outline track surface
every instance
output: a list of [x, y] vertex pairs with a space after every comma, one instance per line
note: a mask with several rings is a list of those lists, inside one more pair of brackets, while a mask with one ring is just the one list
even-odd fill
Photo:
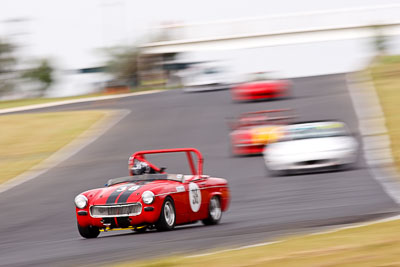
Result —
[[[370, 174], [361, 158], [357, 168], [349, 171], [290, 176], [276, 178], [266, 177], [262, 157], [231, 158], [228, 152], [228, 130], [225, 119], [243, 112], [277, 108], [295, 108], [301, 120], [340, 119], [349, 124], [353, 131], [357, 131], [357, 120], [347, 91], [344, 75], [325, 76], [294, 79], [294, 97], [287, 100], [236, 104], [231, 102], [228, 91], [188, 94], [175, 90], [152, 95], [146, 95], [93, 103], [77, 104], [39, 110], [40, 112], [60, 110], [114, 108], [131, 110], [130, 114], [102, 136], [77, 154], [41, 176], [0, 195], [1, 226], [0, 231], [0, 265], [63, 265], [86, 264], [144, 258], [179, 252], [194, 252], [215, 247], [254, 243], [285, 233], [311, 227], [350, 222], [382, 216], [398, 210], [397, 206], [386, 194]], [[231, 209], [223, 215], [222, 223], [218, 226], [204, 227], [200, 224], [181, 227], [171, 232], [139, 234], [127, 231], [104, 233], [96, 240], [83, 240], [77, 232], [73, 199], [79, 192], [102, 186], [109, 178], [127, 175], [127, 161], [130, 154], [137, 150], [180, 147], [198, 147], [205, 157], [205, 173], [219, 177], [225, 177], [229, 180], [232, 194]]]

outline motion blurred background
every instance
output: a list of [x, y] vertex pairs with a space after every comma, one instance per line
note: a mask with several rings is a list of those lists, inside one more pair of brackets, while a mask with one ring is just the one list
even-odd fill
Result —
[[[400, 54], [400, 2], [396, 0], [347, 0], [325, 1], [314, 0], [248, 1], [211, 0], [193, 1], [173, 0], [161, 1], [95, 0], [78, 1], [22, 0], [2, 0], [0, 5], [0, 154], [0, 210], [2, 227], [0, 233], [0, 265], [28, 266], [93, 264], [198, 252], [216, 248], [249, 245], [292, 233], [309, 232], [321, 226], [338, 225], [397, 215], [400, 198], [393, 165], [400, 166], [400, 118], [399, 114]], [[77, 232], [73, 198], [82, 191], [102, 186], [110, 178], [127, 175], [128, 156], [137, 150], [184, 147], [197, 147], [205, 156], [205, 173], [228, 179], [232, 195], [231, 209], [224, 215], [221, 225], [205, 228], [194, 224], [169, 233], [124, 234], [104, 233], [104, 239], [82, 240]], [[351, 136], [357, 139], [359, 156], [354, 168], [331, 172], [274, 177], [266, 172], [262, 157], [235, 157], [229, 152], [230, 140], [229, 119], [239, 118], [240, 114], [267, 109], [290, 109], [292, 117], [303, 121], [338, 120], [346, 123]], [[296, 255], [316, 261], [302, 263], [308, 266], [327, 260], [341, 264], [361, 260], [360, 267], [369, 262], [372, 254], [377, 260], [373, 264], [398, 262], [400, 241], [392, 236], [400, 230], [400, 224], [395, 221], [388, 225], [341, 236], [296, 243], [292, 246], [283, 245], [275, 257], [292, 260], [292, 266], [300, 266]], [[259, 80], [276, 81], [289, 91], [289, 95], [263, 101], [237, 103], [230, 94], [232, 88]], [[88, 129], [98, 137], [75, 151], [72, 158], [64, 157], [57, 167], [39, 169], [37, 179], [25, 180], [23, 173], [43, 162]], [[230, 256], [213, 258], [210, 263], [198, 262], [192, 266], [247, 264], [252, 258], [235, 251]], [[21, 106], [65, 100], [87, 99], [91, 99], [57, 106], [41, 106], [27, 112]], [[314, 250], [328, 249], [333, 257], [321, 259]], [[180, 167], [181, 159], [171, 158], [167, 170]], [[182, 264], [175, 262], [163, 266], [187, 266], [186, 258]], [[98, 127], [99, 122], [112, 121], [110, 125]], [[259, 256], [263, 258], [267, 254], [261, 246]], [[292, 250], [305, 249], [300, 253], [286, 254]], [[387, 178], [389, 166], [393, 177]], [[150, 93], [132, 96], [136, 92]], [[214, 91], [201, 94], [195, 91]]]
[[400, 7], [396, 0], [337, 1], [331, 2], [311, 0], [299, 1], [261, 1], [241, 2], [206, 0], [194, 3], [176, 0], [158, 2], [113, 0], [65, 1], [58, 2], [42, 0], [35, 1], [7, 0], [2, 2], [0, 13], [1, 61], [2, 68], [1, 81], [1, 98], [6, 99], [37, 96], [66, 96], [98, 92], [107, 87], [112, 91], [121, 86], [135, 87], [176, 86], [182, 83], [183, 70], [202, 62], [213, 62], [223, 73], [228, 83], [246, 80], [248, 74], [256, 72], [273, 72], [275, 77], [296, 77], [354, 71], [363, 67], [375, 55], [379, 36], [395, 36], [384, 43], [386, 53], [399, 53], [398, 18]]

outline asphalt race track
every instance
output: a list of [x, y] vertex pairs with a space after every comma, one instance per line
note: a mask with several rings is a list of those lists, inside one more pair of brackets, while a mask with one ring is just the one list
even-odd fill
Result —
[[[179, 89], [151, 95], [145, 95], [92, 103], [83, 103], [36, 110], [35, 112], [82, 109], [128, 109], [132, 112], [101, 137], [74, 156], [37, 178], [0, 194], [1, 225], [0, 230], [0, 266], [11, 266], [38, 265], [42, 266], [91, 264], [130, 259], [140, 259], [180, 252], [194, 253], [212, 248], [242, 245], [265, 241], [278, 235], [322, 226], [352, 222], [386, 216], [399, 211], [396, 205], [371, 175], [361, 156], [357, 168], [345, 171], [278, 177], [267, 177], [261, 157], [244, 157], [234, 158], [229, 155], [227, 118], [248, 111], [279, 108], [295, 108], [301, 120], [340, 119], [349, 124], [353, 131], [357, 132], [357, 121], [346, 86], [344, 74], [295, 79], [292, 98], [284, 100], [250, 103], [232, 103], [228, 90], [203, 93], [184, 93]], [[128, 157], [137, 150], [182, 147], [197, 147], [205, 157], [205, 174], [229, 179], [232, 196], [231, 208], [223, 217], [220, 225], [204, 227], [200, 223], [181, 227], [171, 232], [149, 232], [142, 234], [125, 231], [102, 233], [99, 238], [92, 240], [82, 239], [77, 231], [73, 199], [80, 192], [102, 186], [110, 178], [128, 175], [127, 165]]]

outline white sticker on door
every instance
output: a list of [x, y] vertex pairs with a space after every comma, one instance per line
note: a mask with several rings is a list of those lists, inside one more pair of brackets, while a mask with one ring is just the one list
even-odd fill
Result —
[[193, 212], [198, 212], [200, 208], [201, 202], [201, 193], [199, 188], [197, 184], [195, 183], [190, 183], [189, 186], [189, 199], [191, 208]]

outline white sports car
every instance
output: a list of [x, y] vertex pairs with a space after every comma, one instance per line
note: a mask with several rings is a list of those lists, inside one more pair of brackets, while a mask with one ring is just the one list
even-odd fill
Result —
[[187, 72], [183, 79], [182, 78], [184, 88], [183, 91], [186, 92], [201, 92], [221, 90], [230, 89], [230, 84], [226, 80], [226, 73], [222, 72], [219, 68], [215, 67], [202, 67], [198, 66], [197, 68], [193, 68]]
[[298, 123], [289, 125], [282, 128], [284, 137], [278, 141], [269, 145], [265, 148], [263, 153], [266, 166], [269, 171], [276, 174], [291, 171], [300, 171], [348, 165], [353, 163], [357, 160], [358, 142], [349, 132], [345, 124], [337, 121], [320, 121], [318, 122]]

